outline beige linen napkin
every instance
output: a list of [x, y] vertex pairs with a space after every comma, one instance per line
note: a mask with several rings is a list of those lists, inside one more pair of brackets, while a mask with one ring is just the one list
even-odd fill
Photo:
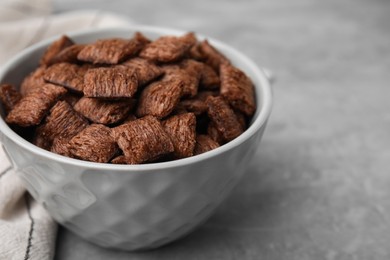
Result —
[[[42, 206], [36, 203], [25, 190], [20, 180], [15, 174], [3, 149], [0, 144], [0, 260], [16, 259], [21, 260], [44, 260], [53, 258], [57, 225]], [[22, 49], [34, 43], [46, 38], [69, 31], [94, 27], [126, 26], [132, 22], [128, 19], [113, 14], [97, 11], [80, 11], [54, 15], [50, 15], [51, 5], [50, 0], [0, 0], [0, 66]]]

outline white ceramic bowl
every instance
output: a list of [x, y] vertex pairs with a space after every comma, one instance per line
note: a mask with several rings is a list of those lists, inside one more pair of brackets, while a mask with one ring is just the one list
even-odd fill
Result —
[[[40, 149], [16, 134], [4, 121], [4, 111], [0, 111], [0, 139], [11, 159], [14, 167], [32, 196], [45, 207], [56, 221], [85, 239], [101, 246], [129, 250], [154, 248], [172, 241], [188, 233], [209, 217], [237, 183], [246, 171], [250, 160], [258, 147], [270, 113], [272, 100], [269, 82], [263, 72], [248, 58], [235, 49], [208, 37], [211, 43], [231, 60], [233, 64], [245, 71], [255, 84], [257, 109], [250, 126], [244, 133], [229, 143], [207, 153], [184, 159], [160, 163], [137, 165], [117, 165], [88, 162], [65, 157]], [[56, 37], [37, 44], [23, 51], [1, 68], [0, 81], [19, 85], [22, 79], [37, 66], [39, 58], [45, 49]], [[135, 31], [140, 31], [152, 39], [162, 35], [184, 35], [184, 31], [144, 26], [134, 26], [125, 28], [91, 30], [67, 34], [78, 43], [91, 42], [99, 38], [118, 37], [131, 37]], [[199, 39], [205, 38], [199, 35]]]

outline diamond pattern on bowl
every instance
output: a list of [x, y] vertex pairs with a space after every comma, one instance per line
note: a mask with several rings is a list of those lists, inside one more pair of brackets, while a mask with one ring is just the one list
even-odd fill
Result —
[[[73, 232], [89, 241], [105, 247], [112, 247], [127, 250], [137, 250], [157, 247], [170, 242], [188, 233], [206, 220], [237, 183], [246, 170], [245, 166], [253, 153], [253, 148], [244, 150], [240, 149], [233, 150], [220, 154], [218, 158], [207, 159], [201, 162], [171, 169], [125, 172], [86, 169], [84, 170], [76, 169], [63, 174], [56, 164], [40, 165], [36, 167], [27, 167], [20, 172], [21, 177], [26, 179], [29, 190], [38, 194], [41, 201], [45, 202], [49, 211], [55, 219]], [[53, 179], [37, 171], [49, 169], [57, 176]]]
[[[85, 170], [81, 175], [81, 181], [90, 192], [94, 194], [97, 198], [103, 197], [112, 192], [116, 192], [116, 188], [119, 184], [117, 180], [115, 180], [115, 175], [110, 172], [105, 171], [101, 171]], [[119, 179], [122, 181], [123, 177]]]
[[64, 172], [62, 168], [58, 167], [55, 167], [55, 165], [47, 163], [48, 162], [37, 162], [37, 164], [33, 166], [37, 174], [46, 182], [50, 184], [60, 184], [64, 179], [66, 173]]
[[21, 178], [24, 183], [24, 184], [32, 196], [32, 197], [38, 201], [39, 201], [39, 196], [40, 198], [38, 191], [41, 187], [40, 181], [39, 180], [33, 168], [32, 167], [28, 167], [30, 168], [16, 170], [16, 172]]
[[72, 205], [77, 207], [78, 208], [82, 209], [86, 207], [91, 204], [94, 200], [94, 198], [92, 194], [85, 189], [81, 187], [78, 183], [68, 183], [63, 186], [63, 190], [64, 194], [68, 200], [72, 201]]

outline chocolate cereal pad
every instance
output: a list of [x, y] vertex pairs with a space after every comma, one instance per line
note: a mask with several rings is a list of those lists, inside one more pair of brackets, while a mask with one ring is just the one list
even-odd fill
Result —
[[255, 88], [250, 78], [207, 40], [199, 41], [193, 32], [178, 36], [165, 35], [155, 39], [149, 39], [140, 31], [129, 37], [101, 39], [88, 43], [79, 43], [64, 35], [50, 45], [41, 58], [38, 66], [25, 77], [20, 80], [21, 85], [13, 85], [5, 83], [0, 85], [0, 100], [6, 114], [6, 121], [14, 130], [40, 148], [71, 158], [99, 163], [130, 164], [154, 163], [180, 159], [198, 155], [215, 149], [236, 138], [246, 130], [256, 109]]

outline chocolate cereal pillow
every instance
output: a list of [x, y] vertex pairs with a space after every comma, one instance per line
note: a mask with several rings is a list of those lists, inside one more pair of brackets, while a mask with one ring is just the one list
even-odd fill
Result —
[[0, 86], [0, 100], [6, 112], [6, 122], [23, 137], [39, 147], [64, 156], [93, 162], [121, 164], [138, 164], [169, 161], [193, 156], [215, 149], [236, 138], [245, 131], [256, 109], [254, 87], [252, 81], [245, 73], [235, 66], [207, 40], [199, 41], [193, 32], [180, 36], [163, 36], [153, 40], [149, 39], [139, 31], [130, 38], [116, 38], [102, 39], [86, 44], [77, 43], [65, 35], [50, 45], [40, 60], [39, 66], [26, 77], [19, 86], [4, 84]]

